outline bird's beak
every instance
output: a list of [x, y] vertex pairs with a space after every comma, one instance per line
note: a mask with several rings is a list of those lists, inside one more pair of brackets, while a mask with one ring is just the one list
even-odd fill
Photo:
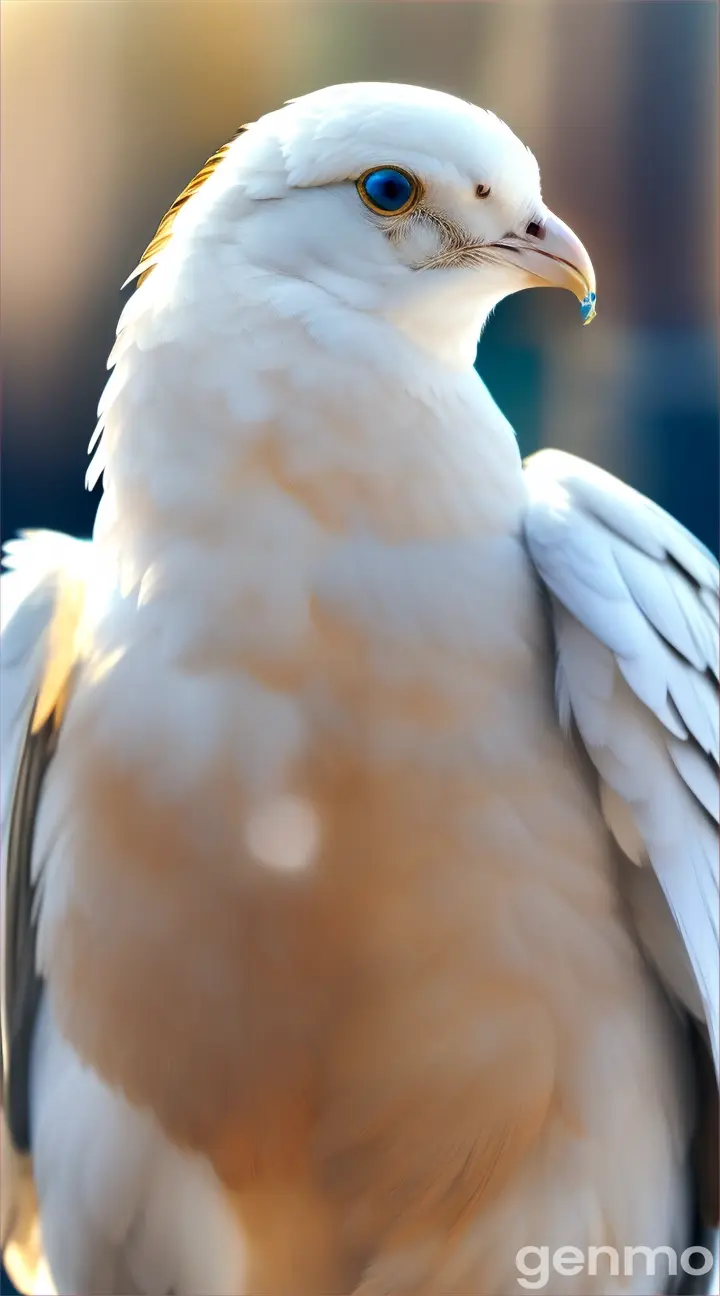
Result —
[[571, 229], [551, 212], [546, 212], [536, 234], [528, 234], [524, 237], [500, 240], [495, 246], [506, 254], [508, 263], [516, 266], [524, 271], [527, 278], [527, 286], [568, 288], [579, 299], [584, 323], [589, 323], [595, 317], [596, 285], [594, 270], [586, 249]]

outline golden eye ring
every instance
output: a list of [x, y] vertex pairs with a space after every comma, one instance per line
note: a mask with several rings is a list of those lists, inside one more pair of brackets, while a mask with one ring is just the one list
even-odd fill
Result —
[[391, 164], [369, 168], [356, 181], [357, 191], [364, 204], [374, 213], [381, 216], [400, 216], [405, 215], [416, 207], [420, 199], [422, 191], [420, 181], [404, 168]]

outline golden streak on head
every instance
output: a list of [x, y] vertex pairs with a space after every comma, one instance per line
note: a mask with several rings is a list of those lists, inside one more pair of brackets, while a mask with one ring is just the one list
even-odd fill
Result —
[[175, 200], [163, 217], [153, 238], [141, 257], [138, 267], [138, 284], [142, 284], [151, 271], [160, 253], [170, 240], [172, 236], [174, 222], [178, 213], [188, 201], [202, 186], [214, 172], [227, 155], [231, 145], [238, 136], [248, 129], [247, 125], [242, 125], [232, 138], [212, 155]]

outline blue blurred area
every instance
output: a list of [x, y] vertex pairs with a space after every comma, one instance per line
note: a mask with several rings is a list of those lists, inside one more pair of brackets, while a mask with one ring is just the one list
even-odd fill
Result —
[[469, 97], [505, 117], [541, 160], [546, 201], [574, 227], [593, 255], [598, 277], [599, 319], [583, 330], [576, 305], [566, 293], [522, 293], [499, 306], [480, 347], [478, 369], [515, 428], [524, 454], [549, 443], [590, 458], [649, 494], [718, 552], [717, 181], [717, 6], [710, 0], [584, 0], [506, 0], [505, 4], [407, 3], [227, 2], [77, 4], [54, 2], [7, 6], [3, 19], [3, 343], [5, 364], [2, 511], [2, 538], [36, 525], [89, 534], [98, 499], [83, 492], [85, 456], [121, 302], [118, 290], [176, 193], [237, 124], [321, 84], [359, 79], [416, 81]]

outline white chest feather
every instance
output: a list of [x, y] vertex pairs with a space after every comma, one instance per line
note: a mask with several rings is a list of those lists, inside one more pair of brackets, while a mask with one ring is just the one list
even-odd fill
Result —
[[[632, 1204], [642, 1243], [666, 1232], [676, 1199], [671, 1176], [675, 1131], [663, 1112], [674, 1082], [656, 1071], [665, 1046], [664, 1019], [617, 909], [610, 855], [593, 800], [552, 720], [552, 671], [541, 607], [518, 532], [525, 494], [516, 446], [479, 380], [427, 366], [418, 380], [400, 350], [392, 371], [373, 333], [359, 341], [378, 363], [372, 394], [362, 385], [362, 366], [331, 345], [344, 321], [316, 314], [323, 347], [291, 318], [274, 324], [273, 349], [267, 348], [261, 310], [255, 332], [226, 326], [198, 349], [188, 314], [179, 306], [168, 315], [140, 314], [119, 359], [105, 430], [106, 486], [96, 537], [116, 585], [94, 625], [93, 646], [67, 718], [44, 805], [40, 839], [60, 841], [48, 870], [40, 944], [63, 1030], [105, 1077], [157, 1112], [172, 1137], [205, 1152], [255, 1221], [251, 1184], [296, 1185], [313, 1167], [353, 1254], [375, 1246], [399, 1203], [418, 1227], [430, 1211], [441, 1232], [467, 1201], [482, 1201], [484, 1214], [441, 1289], [464, 1291], [484, 1273], [504, 1292], [513, 1261], [494, 1239], [511, 1236], [510, 1214], [532, 1232], [549, 1160], [568, 1204], [556, 1245], [582, 1244], [599, 1231], [621, 1236]], [[263, 1244], [267, 1219], [256, 1229], [258, 1291], [284, 1291]], [[631, 1126], [639, 1170], [616, 1173]], [[648, 1172], [659, 1184], [653, 1203], [646, 1194]], [[284, 329], [289, 359], [276, 367]], [[125, 1024], [109, 1040], [106, 1020]]]

